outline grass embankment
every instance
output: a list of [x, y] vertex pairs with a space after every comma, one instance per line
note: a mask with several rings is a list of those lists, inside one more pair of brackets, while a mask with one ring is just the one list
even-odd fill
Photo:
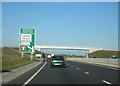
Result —
[[2, 48], [2, 70], [11, 70], [25, 65], [35, 62], [36, 60], [35, 56], [33, 56], [33, 60], [31, 62], [30, 58], [30, 54], [24, 54], [24, 56], [25, 57], [21, 58], [21, 54], [19, 53], [18, 48]]
[[89, 54], [89, 57], [93, 58], [91, 57], [102, 58], [113, 58], [113, 55], [118, 58], [120, 58], [120, 51], [116, 51], [104, 50], [100, 50]]

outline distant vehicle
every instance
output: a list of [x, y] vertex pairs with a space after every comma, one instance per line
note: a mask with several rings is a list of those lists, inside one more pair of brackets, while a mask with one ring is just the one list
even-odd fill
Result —
[[36, 57], [41, 57], [41, 54], [36, 54]]
[[46, 58], [50, 59], [51, 57], [51, 55], [47, 55], [49, 56]]
[[65, 60], [63, 56], [55, 55], [57, 56], [52, 56], [51, 59], [51, 68], [54, 66], [60, 66], [65, 67]]
[[54, 56], [54, 54], [51, 54], [51, 56]]

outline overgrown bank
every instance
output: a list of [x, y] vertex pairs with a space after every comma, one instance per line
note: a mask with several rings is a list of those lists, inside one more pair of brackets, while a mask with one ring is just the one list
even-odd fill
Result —
[[120, 51], [116, 51], [104, 50], [100, 50], [89, 54], [88, 56], [91, 58], [120, 58]]
[[10, 70], [26, 65], [32, 63], [36, 61], [36, 58], [34, 54], [33, 59], [31, 62], [30, 58], [30, 54], [24, 54], [24, 58], [21, 58], [21, 54], [19, 52], [18, 48], [11, 48], [5, 47], [3, 48], [2, 49], [2, 68], [3, 72], [5, 70]]

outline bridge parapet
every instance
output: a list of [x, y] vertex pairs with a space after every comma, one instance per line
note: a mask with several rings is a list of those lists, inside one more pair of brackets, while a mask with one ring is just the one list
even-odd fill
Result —
[[75, 47], [61, 46], [55, 46], [41, 45], [36, 45], [35, 48], [36, 50], [40, 51], [40, 49], [60, 49], [73, 50], [86, 50], [90, 52], [88, 53], [90, 53], [94, 52], [98, 50], [102, 50], [102, 48], [91, 48], [79, 47]]

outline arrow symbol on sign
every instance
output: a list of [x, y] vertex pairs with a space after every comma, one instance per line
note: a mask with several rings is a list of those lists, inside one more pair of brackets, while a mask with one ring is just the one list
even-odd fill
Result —
[[32, 50], [33, 53], [33, 45], [32, 48], [29, 46], [27, 46], [28, 48]]

